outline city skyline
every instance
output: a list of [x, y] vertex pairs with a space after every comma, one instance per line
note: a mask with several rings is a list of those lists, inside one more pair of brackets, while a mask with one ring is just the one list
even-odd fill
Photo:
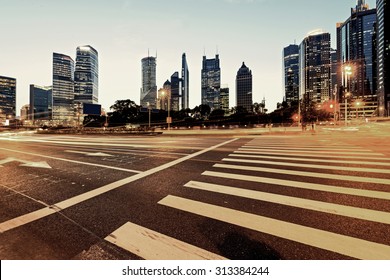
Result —
[[[113, 1], [108, 4], [101, 1], [90, 3], [78, 3], [71, 1], [61, 4], [61, 12], [56, 14], [58, 10], [58, 4], [43, 0], [33, 2], [17, 1], [1, 4], [5, 15], [1, 20], [3, 24], [12, 27], [7, 29], [5, 35], [9, 43], [3, 46], [0, 55], [1, 75], [17, 78], [17, 115], [22, 106], [28, 104], [29, 84], [51, 85], [52, 70], [51, 61], [53, 52], [68, 54], [75, 60], [75, 46], [86, 45], [94, 46], [99, 52], [99, 101], [107, 110], [117, 99], [130, 99], [139, 104], [139, 90], [142, 86], [140, 60], [147, 56], [148, 48], [153, 56], [157, 53], [157, 87], [160, 88], [171, 75], [180, 68], [182, 53], [186, 53], [190, 75], [190, 109], [201, 103], [201, 67], [203, 54], [210, 58], [219, 53], [221, 62], [221, 81], [234, 89], [237, 66], [244, 61], [250, 65], [253, 73], [253, 102], [260, 102], [265, 96], [267, 108], [271, 111], [276, 108], [276, 103], [283, 101], [284, 92], [282, 78], [282, 48], [294, 43], [299, 44], [309, 31], [320, 28], [330, 33], [333, 49], [336, 44], [336, 23], [344, 20], [350, 15], [350, 9], [356, 5], [356, 1], [331, 1], [315, 3], [308, 1], [297, 1], [293, 3], [286, 1], [253, 0], [249, 1], [218, 0], [184, 1], [173, 0], [162, 3], [155, 1], [144, 2], [136, 1]], [[74, 27], [82, 24], [95, 27], [89, 32], [81, 31]], [[230, 107], [235, 106], [235, 91], [230, 90]], [[168, 41], [166, 38], [168, 30], [175, 30]], [[367, 1], [371, 8], [375, 8], [375, 1]], [[217, 10], [220, 16], [211, 18]]]

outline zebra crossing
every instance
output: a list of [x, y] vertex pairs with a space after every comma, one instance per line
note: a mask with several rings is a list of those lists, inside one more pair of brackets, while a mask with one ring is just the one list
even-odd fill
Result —
[[[221, 194], [241, 199], [249, 199], [261, 207], [263, 202], [270, 203], [283, 207], [295, 208], [350, 219], [356, 219], [386, 226], [390, 226], [390, 212], [386, 210], [371, 209], [363, 205], [357, 206], [345, 205], [339, 201], [323, 201], [299, 196], [301, 190], [347, 196], [354, 199], [370, 199], [382, 203], [390, 200], [390, 192], [387, 187], [390, 183], [390, 159], [381, 154], [356, 146], [316, 141], [298, 143], [292, 140], [272, 138], [264, 139], [256, 138], [234, 151], [207, 170], [196, 180], [192, 180], [181, 187], [213, 194]], [[361, 238], [300, 224], [285, 220], [213, 204], [209, 202], [172, 195], [168, 195], [157, 203], [172, 209], [197, 215], [302, 244], [358, 259], [390, 259], [390, 246]], [[141, 234], [143, 241], [131, 241], [129, 230], [135, 225], [124, 225], [128, 230], [121, 234], [120, 229], [105, 239], [107, 240], [122, 247], [146, 259], [222, 259], [223, 256], [205, 252], [201, 249], [177, 240], [172, 241], [172, 247], [164, 241], [164, 246], [152, 243], [156, 240], [172, 240], [168, 237], [155, 238], [157, 233]], [[287, 193], [274, 193], [264, 190], [263, 186], [277, 186], [285, 189]], [[141, 253], [140, 244], [154, 251], [153, 255]], [[251, 183], [251, 190], [241, 186], [242, 182]], [[297, 190], [297, 196], [291, 196], [286, 190]], [[289, 179], [280, 178], [280, 175], [288, 175]], [[137, 242], [137, 247], [128, 243]], [[179, 247], [183, 252], [176, 252]], [[218, 183], [210, 183], [210, 179]], [[196, 253], [188, 254], [188, 250]], [[352, 182], [351, 186], [345, 184]]]

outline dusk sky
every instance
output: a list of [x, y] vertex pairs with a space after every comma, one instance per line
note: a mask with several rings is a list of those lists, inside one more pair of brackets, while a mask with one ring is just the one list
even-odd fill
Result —
[[[176, 71], [181, 71], [181, 54], [186, 52], [190, 75], [190, 107], [192, 108], [201, 103], [201, 72], [202, 58], [205, 52], [207, 58], [213, 58], [218, 50], [221, 64], [221, 83], [230, 86], [230, 107], [235, 106], [235, 76], [243, 61], [253, 72], [253, 102], [260, 102], [265, 96], [266, 106], [270, 112], [276, 108], [276, 102], [283, 102], [282, 73], [282, 49], [295, 41], [298, 45], [309, 31], [323, 29], [331, 34], [333, 47], [336, 46], [336, 23], [346, 20], [350, 15], [350, 9], [356, 5], [356, 0], [330, 0], [326, 1], [312, 0], [158, 0], [112, 0], [108, 1], [96, 0], [92, 1], [24, 0], [0, 0], [1, 14], [0, 75], [17, 78], [17, 116], [22, 106], [29, 103], [29, 83], [44, 86], [52, 85], [52, 52], [64, 53], [75, 59], [77, 45], [92, 45], [99, 53], [99, 101], [106, 110], [118, 99], [130, 99], [139, 104], [141, 83], [141, 58], [148, 56], [148, 48], [152, 56], [157, 55], [157, 88], [162, 87], [163, 83]], [[375, 0], [368, 0], [371, 9], [375, 7]]]

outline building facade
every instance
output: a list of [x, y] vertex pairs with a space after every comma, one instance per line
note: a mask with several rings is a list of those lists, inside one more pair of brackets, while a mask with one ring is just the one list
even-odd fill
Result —
[[172, 74], [170, 84], [171, 82], [171, 91], [170, 106], [170, 110], [173, 111], [180, 111], [181, 104], [180, 100], [181, 94], [181, 80], [178, 72], [176, 72]]
[[30, 90], [29, 117], [28, 119], [32, 121], [47, 120], [47, 121], [52, 119], [52, 104], [53, 100], [52, 91], [52, 87], [43, 87], [35, 85], [30, 85]]
[[237, 107], [241, 107], [246, 109], [249, 112], [251, 112], [253, 103], [252, 92], [253, 83], [252, 80], [252, 73], [250, 69], [246, 66], [244, 62], [243, 63], [241, 67], [238, 71], [236, 77], [236, 97]]
[[377, 65], [378, 69], [377, 74], [378, 74], [377, 83], [378, 107], [380, 116], [390, 116], [390, 49], [390, 5], [387, 0], [377, 0], [376, 4], [377, 6], [377, 56]]
[[[344, 95], [347, 91], [351, 96], [348, 97], [351, 102], [358, 100], [364, 103], [365, 108], [361, 107], [361, 111], [367, 116], [374, 114], [377, 107], [377, 68], [376, 28], [377, 20], [376, 9], [370, 9], [364, 0], [358, 0], [356, 7], [351, 9], [351, 16], [344, 22], [338, 24], [337, 29], [337, 47], [339, 67], [338, 80], [342, 82], [345, 91], [340, 93]], [[345, 73], [345, 69], [348, 69], [348, 74]], [[345, 81], [348, 75], [348, 82]]]
[[59, 125], [73, 125], [75, 120], [74, 119], [75, 112], [74, 109], [74, 62], [72, 58], [66, 55], [57, 53], [53, 53], [53, 85], [52, 92], [53, 98], [52, 111], [52, 115], [53, 123]]
[[209, 105], [211, 109], [220, 109], [220, 97], [221, 77], [221, 73], [219, 56], [218, 54], [212, 59], [207, 59], [206, 56], [203, 56], [202, 68], [201, 75], [202, 79], [201, 84], [202, 85], [201, 98], [202, 98], [201, 103], [205, 105]]
[[329, 100], [332, 92], [331, 85], [331, 61], [330, 52], [331, 48], [330, 41], [330, 34], [320, 30], [310, 32], [300, 45], [300, 62], [299, 64], [300, 80], [299, 90], [300, 94], [300, 99], [302, 99], [306, 102], [323, 103]]
[[148, 108], [146, 107], [156, 108], [157, 96], [156, 73], [156, 57], [152, 57], [148, 56], [141, 60], [142, 68], [142, 83], [140, 103], [141, 107]]
[[220, 90], [220, 96], [221, 102], [220, 109], [224, 110], [226, 115], [227, 114], [228, 114], [230, 110], [230, 106], [229, 99], [230, 98], [229, 93], [229, 89], [228, 85], [223, 85]]
[[182, 59], [182, 64], [181, 83], [181, 109], [185, 109], [189, 108], [189, 70], [186, 58], [186, 54], [184, 53], [183, 52]]
[[16, 117], [16, 80], [17, 79], [3, 76], [0, 76], [0, 125], [6, 122], [6, 120], [14, 120]]
[[284, 83], [285, 95], [284, 99], [290, 106], [294, 103], [297, 104], [299, 97], [299, 46], [294, 44], [284, 48], [283, 53], [283, 62], [284, 80], [283, 78]]
[[171, 105], [171, 82], [168, 80], [164, 83], [163, 88], [162, 88], [158, 90], [158, 97], [157, 104], [156, 108], [162, 110], [168, 111], [168, 109]]
[[76, 60], [75, 67], [74, 80], [75, 102], [97, 104], [99, 96], [99, 79], [98, 68], [99, 70], [98, 61], [98, 53], [92, 46], [86, 45], [88, 46], [83, 46], [77, 47], [76, 52]]

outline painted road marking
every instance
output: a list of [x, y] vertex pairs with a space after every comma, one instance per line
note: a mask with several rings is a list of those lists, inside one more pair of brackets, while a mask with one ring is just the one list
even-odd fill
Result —
[[83, 154], [87, 156], [100, 157], [112, 157], [112, 155], [100, 152], [90, 152], [78, 151], [70, 150], [66, 150], [64, 151], [68, 153]]
[[284, 205], [333, 214], [342, 216], [387, 224], [390, 224], [390, 213], [379, 211], [330, 203], [281, 195], [233, 187], [229, 186], [212, 184], [194, 181], [191, 181], [184, 186], [186, 187], [235, 196]]
[[308, 162], [312, 162], [333, 163], [347, 164], [368, 165], [389, 166], [390, 166], [390, 163], [379, 162], [365, 161], [358, 161], [338, 160], [334, 160], [316, 159], [318, 158], [312, 159], [303, 158], [289, 157], [284, 157], [286, 156], [281, 157], [269, 156], [259, 155], [241, 154], [240, 152], [236, 151], [232, 154], [228, 155], [231, 157], [254, 158], [271, 159], [282, 160], [301, 161]]
[[286, 175], [302, 176], [309, 177], [329, 179], [348, 181], [368, 183], [372, 184], [373, 183], [381, 184], [390, 185], [390, 180], [388, 179], [377, 178], [341, 175], [324, 173], [307, 172], [301, 171], [297, 171], [282, 169], [264, 168], [260, 167], [248, 166], [220, 164], [216, 164], [212, 167], [240, 170], [260, 172], [274, 173]]
[[10, 157], [0, 161], [0, 167], [4, 167], [1, 165], [14, 161], [23, 163], [20, 166], [28, 167], [41, 168], [51, 169], [52, 168], [48, 163], [44, 161], [40, 162], [36, 162], [28, 161], [16, 158]]
[[291, 163], [287, 162], [269, 161], [241, 159], [225, 158], [221, 160], [224, 161], [229, 162], [250, 163], [268, 165], [284, 166], [297, 167], [317, 169], [326, 170], [351, 171], [352, 172], [362, 172], [375, 173], [390, 174], [390, 169], [365, 168], [340, 166], [320, 165], [309, 164]]
[[272, 150], [268, 151], [250, 151], [241, 150], [233, 152], [236, 153], [246, 154], [261, 155], [280, 155], [284, 156], [288, 155], [293, 156], [312, 157], [317, 158], [317, 157], [326, 158], [332, 158], [353, 159], [362, 159], [366, 160], [369, 159], [373, 160], [390, 161], [390, 158], [380, 157], [375, 157], [359, 156], [339, 155], [325, 155], [327, 154], [321, 155], [309, 155], [311, 154], [298, 155], [294, 153], [292, 154], [288, 152], [273, 152]]
[[129, 222], [124, 225], [105, 238], [108, 241], [146, 260], [225, 260], [225, 258], [200, 248], [165, 235], [141, 226]]
[[317, 150], [324, 151], [347, 151], [352, 152], [350, 151], [356, 152], [354, 151], [360, 152], [358, 151], [365, 152], [372, 152], [372, 150], [359, 148], [361, 149], [352, 148], [354, 149], [348, 148], [335, 148], [327, 146], [319, 147], [304, 147], [306, 146], [298, 147], [293, 147], [289, 145], [283, 146], [273, 146], [253, 145], [246, 145], [242, 147], [250, 149], [252, 148], [269, 149], [290, 150], [296, 150], [301, 151], [299, 150], [308, 151], [319, 151]]
[[91, 163], [84, 162], [73, 160], [44, 155], [26, 152], [22, 152], [22, 151], [8, 149], [4, 148], [0, 148], [0, 150], [4, 150], [23, 154], [36, 156], [40, 157], [47, 158], [55, 160], [62, 161], [79, 164], [84, 165], [92, 166], [96, 167], [100, 167], [102, 168], [115, 170], [133, 173], [141, 173], [142, 171], [135, 170], [117, 167], [104, 165]]
[[[271, 151], [286, 152], [290, 153], [309, 154], [337, 154], [356, 155], [361, 155], [380, 156], [384, 156], [384, 154], [380, 153], [369, 152], [365, 152], [345, 151], [332, 151], [334, 150], [327, 151], [321, 150], [323, 151], [300, 151], [285, 149], [287, 150], [278, 149], [274, 149]], [[257, 152], [265, 151], [269, 151], [269, 149], [255, 148], [239, 148], [240, 151], [259, 151]]]
[[282, 221], [248, 213], [227, 208], [178, 197], [170, 195], [159, 201], [159, 204], [176, 209], [239, 226], [267, 234], [319, 248], [355, 258], [369, 260], [386, 260], [390, 259], [390, 246], [385, 245], [343, 235]]
[[390, 193], [386, 192], [366, 190], [350, 188], [341, 187], [329, 185], [303, 182], [277, 179], [275, 179], [264, 177], [244, 175], [231, 173], [214, 172], [210, 171], [206, 171], [202, 173], [202, 175], [222, 178], [238, 180], [261, 183], [266, 184], [277, 185], [296, 188], [303, 189], [326, 192], [341, 194], [351, 195], [363, 197], [390, 200]]
[[[183, 162], [220, 147], [228, 144], [239, 139], [235, 138], [224, 142], [205, 149], [186, 156], [172, 161], [162, 165], [140, 173], [115, 182], [109, 184], [96, 189], [71, 198], [55, 204], [49, 207], [15, 218], [11, 220], [0, 223], [0, 228], [1, 232], [5, 232], [14, 228], [34, 221], [40, 218], [42, 218], [78, 204], [85, 201], [118, 188], [135, 181], [146, 177], [176, 165]], [[44, 209], [51, 209], [55, 209], [55, 211], [49, 211]]]

